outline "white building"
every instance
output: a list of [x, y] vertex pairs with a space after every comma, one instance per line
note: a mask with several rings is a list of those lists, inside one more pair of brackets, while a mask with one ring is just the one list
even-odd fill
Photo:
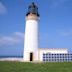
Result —
[[28, 11], [26, 15], [26, 22], [25, 35], [24, 49], [23, 59], [25, 62], [36, 61], [43, 61], [43, 54], [68, 54], [68, 49], [64, 48], [66, 49], [59, 48], [55, 49], [57, 48], [39, 48], [38, 45], [38, 37], [39, 31], [38, 30], [39, 26], [38, 28], [39, 24], [39, 16], [40, 18], [38, 11], [38, 7], [33, 3], [28, 7]]

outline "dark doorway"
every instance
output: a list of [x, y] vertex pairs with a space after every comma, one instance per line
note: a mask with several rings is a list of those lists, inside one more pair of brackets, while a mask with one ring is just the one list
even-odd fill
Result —
[[30, 53], [30, 61], [33, 61], [33, 53]]

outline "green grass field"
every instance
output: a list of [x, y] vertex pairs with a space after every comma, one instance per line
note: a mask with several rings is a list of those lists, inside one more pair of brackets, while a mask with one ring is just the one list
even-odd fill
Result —
[[72, 72], [72, 63], [70, 62], [65, 62], [59, 63], [55, 62], [54, 64], [54, 62], [46, 63], [30, 63], [16, 62], [0, 62], [0, 72]]

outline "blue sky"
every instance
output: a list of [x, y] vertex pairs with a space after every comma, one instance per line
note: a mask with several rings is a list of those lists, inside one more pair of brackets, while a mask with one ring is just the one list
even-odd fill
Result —
[[0, 0], [0, 56], [3, 55], [22, 55], [23, 51], [24, 44], [23, 46], [24, 40], [25, 24], [25, 17], [27, 10], [29, 4], [34, 1], [39, 8], [40, 19], [39, 26], [39, 48], [68, 48], [71, 53], [72, 49], [72, 0]]

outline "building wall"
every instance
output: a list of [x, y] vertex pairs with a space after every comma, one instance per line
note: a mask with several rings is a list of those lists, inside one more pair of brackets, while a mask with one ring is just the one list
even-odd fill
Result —
[[39, 61], [43, 61], [43, 55], [44, 53], [47, 54], [45, 53], [56, 54], [64, 54], [62, 53], [67, 54], [68, 53], [68, 49], [47, 49], [43, 48], [45, 49], [39, 49], [38, 53], [39, 57], [38, 55]]

